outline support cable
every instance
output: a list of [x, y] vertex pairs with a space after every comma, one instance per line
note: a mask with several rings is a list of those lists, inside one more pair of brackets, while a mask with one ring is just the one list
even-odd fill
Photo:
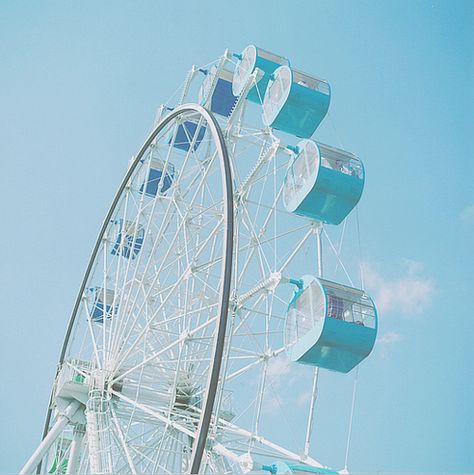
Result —
[[350, 417], [349, 421], [348, 434], [346, 447], [345, 458], [344, 469], [347, 473], [348, 459], [349, 453], [352, 433], [352, 429], [353, 421], [354, 414], [355, 402], [357, 387], [359, 371], [359, 366], [357, 366], [356, 371], [353, 388], [352, 400]]
[[362, 261], [362, 255], [361, 238], [360, 231], [359, 214], [358, 209], [359, 211], [359, 206], [357, 205], [355, 210], [356, 214], [357, 235], [359, 251], [359, 266], [360, 276], [361, 288], [365, 290], [364, 275], [364, 271]]

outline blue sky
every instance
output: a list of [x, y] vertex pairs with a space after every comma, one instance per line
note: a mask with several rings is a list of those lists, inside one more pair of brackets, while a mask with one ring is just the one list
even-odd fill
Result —
[[[366, 282], [380, 309], [380, 339], [373, 354], [360, 371], [350, 466], [355, 471], [408, 472], [474, 472], [474, 353], [471, 302], [473, 297], [474, 181], [474, 90], [474, 3], [467, 1], [299, 1], [181, 2], [149, 1], [3, 1], [0, 5], [0, 190], [2, 194], [0, 329], [1, 390], [0, 472], [16, 472], [38, 442], [60, 347], [71, 308], [97, 232], [128, 161], [149, 132], [157, 106], [173, 93], [192, 64], [206, 64], [228, 48], [238, 52], [250, 42], [289, 57], [299, 68], [328, 79], [333, 91], [330, 116], [315, 135], [319, 140], [344, 146], [361, 156], [368, 174], [360, 211]], [[314, 438], [314, 453], [326, 463], [341, 466], [339, 407], [339, 397], [331, 392], [335, 376], [328, 373], [321, 375], [321, 406], [330, 409], [318, 413], [316, 424], [326, 429]]]

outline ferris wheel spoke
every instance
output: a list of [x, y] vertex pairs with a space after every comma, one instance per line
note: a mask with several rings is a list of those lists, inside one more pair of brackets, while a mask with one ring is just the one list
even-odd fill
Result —
[[[122, 469], [117, 470], [117, 472], [122, 472], [123, 469], [133, 474], [138, 473], [132, 458], [129, 447], [127, 447], [124, 436], [116, 416], [113, 416], [112, 419], [114, 426], [112, 431], [117, 447], [117, 453], [119, 453], [124, 465]], [[117, 459], [113, 462], [117, 465]]]
[[[268, 181], [269, 177], [273, 176], [273, 170], [271, 167], [271, 165], [274, 160], [276, 150], [273, 147], [271, 150], [269, 159], [265, 162], [263, 162], [262, 171], [265, 165], [266, 167], [265, 173], [259, 177], [255, 176], [252, 183], [255, 187], [255, 183], [259, 181], [264, 181], [259, 184], [259, 194], [257, 207], [253, 213], [254, 221], [258, 222], [260, 212], [263, 209], [261, 205], [263, 201], [265, 192], [268, 188], [267, 189]], [[246, 209], [246, 210], [248, 214], [248, 210]]]
[[[173, 218], [172, 214], [168, 212], [172, 206], [173, 201], [169, 201], [167, 208], [167, 214], [164, 218], [160, 227], [159, 234], [156, 240], [154, 240], [154, 245], [150, 252], [150, 256], [143, 271], [145, 275], [151, 262], [151, 257], [156, 250], [155, 248], [158, 243], [160, 243], [166, 230]], [[130, 312], [123, 320], [124, 320], [116, 332], [116, 337], [114, 343], [114, 354], [116, 348], [124, 334], [124, 329], [126, 326], [130, 317]], [[127, 291], [122, 293], [120, 302], [119, 303], [119, 308], [127, 308], [129, 305], [129, 301], [132, 288], [131, 286]], [[132, 277], [132, 281], [136, 279], [139, 266], [141, 262], [141, 258], [143, 254], [139, 254], [137, 263], [135, 265], [135, 269]], [[126, 272], [124, 273], [122, 286], [126, 288], [125, 285], [129, 271], [130, 265], [130, 258]], [[153, 214], [151, 213], [147, 223], [146, 233], [150, 232], [150, 223], [151, 223]], [[125, 292], [127, 295], [124, 301]]]
[[[121, 205], [117, 214], [120, 214], [122, 217], [122, 222], [125, 223], [127, 222], [127, 213], [129, 209], [130, 190], [128, 188], [125, 193], [125, 196]], [[119, 279], [122, 262], [122, 259], [116, 259], [115, 276], [115, 280], [114, 289], [116, 293], [119, 287]], [[115, 321], [112, 321], [110, 326], [109, 335], [109, 341], [107, 345], [107, 353], [111, 352], [110, 351], [110, 338]], [[119, 244], [119, 248], [124, 246], [125, 234], [123, 233], [121, 234]], [[124, 207], [123, 208], [123, 213], [120, 212], [120, 208]], [[114, 299], [116, 298], [116, 294], [114, 292]]]
[[[146, 210], [145, 193], [140, 193], [140, 197], [138, 201], [134, 200], [136, 209], [135, 227], [137, 225], [140, 218], [143, 214], [145, 208]], [[123, 282], [125, 282], [129, 273], [132, 263], [133, 259], [128, 259], [126, 268], [123, 277]], [[126, 199], [129, 196], [135, 197], [134, 193], [131, 190], [133, 183], [131, 183], [127, 188]], [[152, 208], [149, 214], [150, 218], [154, 215], [155, 207], [159, 200], [154, 200], [152, 204]], [[148, 175], [150, 171], [151, 163], [151, 159], [147, 163], [145, 170], [145, 174]], [[131, 247], [133, 250], [134, 248], [137, 236], [134, 232]], [[147, 223], [145, 231], [145, 236], [149, 229], [150, 223], [150, 219], [149, 219]], [[135, 269], [137, 269], [141, 258], [142, 254], [139, 254], [138, 261], [135, 265]], [[121, 240], [125, 239], [124, 233], [122, 233]], [[138, 189], [138, 186], [135, 187]], [[122, 304], [122, 301], [119, 302]]]
[[[133, 343], [127, 348], [122, 356], [117, 356], [118, 366], [124, 363], [126, 359], [134, 348], [149, 329], [151, 325], [155, 320], [166, 303], [174, 293], [184, 279], [188, 277], [187, 272], [191, 271], [190, 265], [181, 275], [168, 292], [161, 303], [153, 313], [140, 332]], [[208, 244], [212, 239], [214, 234], [220, 229], [222, 221], [219, 221], [211, 233], [201, 245], [200, 249], [195, 252], [194, 258], [198, 259], [200, 255]], [[133, 325], [128, 333], [127, 339], [133, 330]], [[142, 303], [138, 311], [142, 309], [143, 305]]]
[[[164, 330], [165, 331], [162, 327], [161, 332], [162, 334]], [[198, 330], [203, 329], [200, 327], [198, 327]], [[201, 312], [195, 312], [198, 314]], [[213, 321], [209, 322], [212, 323], [212, 322]], [[175, 342], [178, 343], [180, 342]], [[184, 313], [183, 315], [185, 315]], [[145, 334], [146, 336], [146, 333]], [[167, 348], [168, 350], [168, 347]]]
[[[259, 236], [254, 227], [254, 225], [246, 207], [242, 207], [243, 214], [246, 219], [242, 219], [242, 223], [248, 230], [250, 234], [250, 239], [256, 242], [260, 241], [259, 240]], [[258, 257], [260, 266], [260, 272], [264, 275], [265, 273], [270, 271], [270, 265], [262, 251], [260, 244], [254, 248], [257, 252]]]
[[112, 382], [117, 382], [125, 376], [147, 364], [153, 360], [157, 360], [158, 357], [168, 351], [195, 334], [214, 324], [217, 318], [218, 317], [213, 317], [194, 329], [182, 335], [167, 346], [157, 351], [143, 360], [143, 361], [131, 368], [123, 372], [118, 371], [118, 376], [115, 376]]
[[276, 357], [281, 354], [285, 351], [285, 347], [281, 347], [280, 349], [274, 350], [270, 353], [266, 355], [258, 355], [256, 360], [242, 367], [238, 370], [231, 373], [226, 377], [226, 381], [231, 381], [236, 378], [258, 366], [262, 364], [265, 360], [265, 358], [272, 358]]
[[112, 393], [118, 398], [124, 401], [134, 407], [138, 409], [151, 416], [162, 423], [166, 426], [169, 426], [185, 434], [190, 437], [195, 438], [196, 434], [185, 426], [183, 426], [177, 422], [172, 420], [166, 415], [155, 410], [150, 408], [143, 404], [133, 400], [116, 391], [112, 390]]
[[[298, 233], [303, 230], [307, 230], [313, 225], [306, 223], [305, 224], [290, 230], [276, 234], [266, 239], [261, 240], [248, 244], [246, 243], [241, 246], [236, 247], [236, 253], [237, 257], [246, 251], [248, 252], [251, 251], [255, 252], [256, 248], [263, 244], [272, 243], [277, 240], [281, 239], [288, 236], [292, 234]], [[243, 267], [240, 272], [240, 277], [236, 278], [239, 283], [247, 271], [247, 267], [250, 263], [253, 256], [253, 254], [247, 254]], [[214, 260], [209, 262], [204, 266], [210, 267], [214, 265], [219, 263], [223, 259], [220, 257], [218, 257]], [[235, 266], [236, 271], [239, 266]], [[203, 265], [200, 269], [204, 269]]]
[[[158, 269], [156, 271], [156, 276], [153, 281], [152, 284], [153, 285], [155, 284], [158, 277], [170, 253], [172, 248], [169, 248], [165, 253], [165, 254], [162, 259], [162, 263]], [[177, 238], [185, 222], [185, 219], [182, 219], [176, 231], [172, 240], [173, 241]], [[197, 192], [195, 192], [191, 200], [192, 204], [196, 198], [197, 194]], [[209, 171], [209, 166], [205, 173], [203, 178], [207, 176], [207, 174]], [[159, 236], [155, 241], [154, 246], [159, 242]], [[187, 218], [189, 212], [188, 210], [185, 217]]]
[[120, 426], [120, 424], [112, 404], [111, 407], [111, 417], [120, 447], [122, 448], [125, 458], [127, 465], [133, 475], [137, 473], [132, 457], [131, 457], [129, 449], [126, 444], [124, 435]]
[[[250, 249], [250, 253], [244, 266], [240, 277], [238, 282], [240, 283], [250, 261], [253, 257], [256, 250], [257, 251], [262, 252], [262, 246], [268, 242], [274, 242], [271, 238], [266, 240], [262, 240], [262, 238], [265, 234], [267, 230], [270, 221], [275, 211], [270, 210], [265, 219], [262, 225], [258, 234], [257, 234], [255, 229], [252, 229], [252, 236], [250, 240], [255, 242], [253, 245], [251, 244], [244, 246], [244, 249]], [[245, 213], [248, 219], [249, 215], [249, 211], [245, 203], [242, 203], [241, 206]], [[258, 208], [260, 208], [260, 204], [258, 204]], [[277, 199], [280, 197], [277, 195]], [[276, 202], [275, 205], [276, 208]]]
[[246, 244], [239, 248], [238, 247], [238, 252], [242, 254], [244, 251], [253, 252], [247, 254], [245, 262], [241, 271], [239, 281], [242, 279], [242, 275], [244, 275], [250, 262], [257, 247], [263, 244], [272, 243], [277, 240], [290, 235], [301, 231], [302, 230], [307, 230], [310, 225], [306, 224], [292, 230], [280, 233], [268, 238], [264, 240], [261, 240], [257, 243]]
[[150, 468], [155, 462], [154, 458], [158, 458], [159, 454], [156, 448], [157, 444], [156, 442], [157, 436], [161, 434], [161, 429], [148, 431], [140, 436], [137, 435], [135, 439], [137, 441], [135, 445], [131, 444], [130, 447], [134, 451], [135, 455], [136, 464], [139, 464], [140, 468], [140, 473], [146, 473], [150, 472], [149, 466]]
[[[160, 244], [163, 235], [172, 221], [174, 216], [170, 212], [173, 202], [176, 207], [176, 202], [173, 200], [169, 200], [157, 237], [153, 242], [153, 247], [150, 254], [153, 254], [156, 250], [156, 246]], [[153, 202], [152, 211], [149, 215], [149, 217], [146, 228], [145, 237], [149, 231], [156, 204], [158, 201], [156, 198]], [[134, 278], [135, 280], [136, 273], [143, 253], [138, 256], [138, 261], [135, 267]], [[165, 167], [168, 163], [172, 147], [168, 147], [168, 152], [165, 163]], [[184, 169], [191, 155], [190, 153], [187, 153], [183, 165]], [[128, 275], [129, 265], [130, 267], [130, 258], [124, 278], [124, 283]], [[140, 201], [139, 216], [144, 197], [143, 193]], [[144, 272], [146, 273], [150, 262], [150, 261], [146, 264]], [[161, 186], [163, 174], [158, 185]], [[121, 301], [119, 305], [124, 305]], [[126, 305], [128, 305], [128, 296]]]
[[[252, 433], [256, 434], [260, 434], [260, 417], [264, 395], [265, 395], [265, 385], [267, 377], [268, 360], [269, 359], [265, 358], [261, 367], [262, 369], [260, 377], [259, 388], [257, 395], [257, 399], [255, 403], [255, 407]], [[253, 448], [254, 439], [253, 441], [252, 439], [250, 447]]]
[[314, 235], [314, 229], [310, 229], [300, 241], [282, 264], [279, 264], [279, 272], [282, 273], [288, 266], [298, 253], [301, 249], [302, 247], [307, 241], [310, 236]]
[[[104, 305], [107, 305], [108, 279], [108, 256], [107, 235], [105, 235], [103, 241], [103, 258], [102, 281], [102, 286], [104, 294]], [[102, 350], [103, 363], [104, 367], [107, 367], [107, 363], [108, 355], [106, 351], [106, 343], [107, 335], [108, 319], [103, 315], [101, 328], [102, 332], [101, 344]], [[112, 300], [112, 309], [114, 304]], [[104, 308], [104, 314], [106, 311]], [[114, 297], [115, 299], [115, 292]]]
[[[145, 466], [149, 466], [154, 463], [154, 461], [152, 457], [146, 453], [144, 449], [133, 446], [131, 448], [139, 458], [141, 464]], [[171, 473], [166, 467], [159, 465], [158, 464], [158, 468], [165, 473]], [[152, 450], [148, 448], [148, 451], [152, 452]]]
[[284, 448], [279, 445], [260, 435], [256, 435], [249, 431], [235, 424], [226, 421], [222, 419], [219, 419], [219, 425], [229, 433], [243, 437], [246, 440], [252, 440], [256, 443], [271, 450], [270, 454], [275, 452], [291, 460], [307, 463], [319, 468], [325, 468], [321, 463], [311, 457], [308, 457], [303, 460], [302, 456]]
[[[179, 436], [181, 433], [168, 426], [165, 429], [155, 443], [155, 446], [159, 448], [156, 451], [156, 458], [152, 470], [153, 474], [157, 468], [165, 467], [169, 467], [171, 473], [173, 473], [176, 468], [178, 452], [178, 447], [181, 443]], [[167, 460], [161, 460], [165, 454], [167, 456]]]
[[99, 351], [93, 326], [92, 325], [92, 318], [89, 311], [88, 304], [86, 298], [82, 298], [82, 306], [83, 306], [87, 321], [87, 325], [90, 336], [96, 363], [98, 368], [101, 369], [102, 367], [102, 363], [101, 359], [99, 355]]

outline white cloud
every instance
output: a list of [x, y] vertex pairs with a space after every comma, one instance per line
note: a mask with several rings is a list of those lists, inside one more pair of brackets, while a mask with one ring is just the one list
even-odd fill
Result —
[[312, 395], [311, 391], [305, 391], [299, 394], [298, 394], [296, 402], [298, 405], [299, 406], [303, 406], [307, 404], [311, 399], [311, 395]]
[[372, 294], [379, 313], [398, 313], [407, 316], [418, 315], [423, 313], [430, 304], [432, 300], [434, 292], [434, 284], [432, 279], [422, 275], [424, 268], [420, 262], [406, 259], [402, 262], [403, 272], [402, 276], [394, 279], [385, 278], [372, 264], [364, 263], [364, 270], [366, 285], [368, 289]]
[[399, 333], [393, 332], [387, 332], [377, 337], [376, 344], [376, 348], [380, 351], [380, 355], [382, 358], [386, 358], [389, 356], [391, 349], [403, 339]]
[[278, 380], [279, 378], [288, 374], [291, 370], [290, 366], [290, 362], [287, 356], [283, 353], [276, 357], [270, 359], [267, 369], [267, 376], [273, 380], [274, 379]]
[[408, 275], [414, 275], [422, 273], [424, 270], [424, 266], [421, 262], [414, 260], [405, 258], [402, 262], [404, 269]]
[[402, 338], [402, 337], [399, 333], [393, 332], [388, 332], [378, 337], [377, 338], [377, 343], [378, 345], [387, 346], [392, 345], [395, 343], [399, 342]]
[[[264, 413], [268, 413], [276, 415], [282, 413], [282, 408], [286, 407], [285, 406], [279, 397], [273, 394], [268, 394], [270, 395], [266, 395], [263, 407], [263, 409], [262, 409]], [[284, 410], [283, 408], [283, 412], [284, 414]]]
[[306, 405], [310, 399], [311, 395], [311, 391], [295, 392], [290, 388], [301, 387], [305, 385], [310, 388], [312, 384], [313, 373], [312, 368], [297, 364], [291, 362], [285, 352], [279, 355], [269, 360], [267, 370], [267, 385], [265, 395], [265, 401], [263, 410], [267, 413], [281, 414], [281, 408], [287, 404], [291, 404], [301, 406]]
[[468, 223], [473, 223], [474, 221], [474, 204], [463, 209], [460, 214], [460, 219], [465, 222]]

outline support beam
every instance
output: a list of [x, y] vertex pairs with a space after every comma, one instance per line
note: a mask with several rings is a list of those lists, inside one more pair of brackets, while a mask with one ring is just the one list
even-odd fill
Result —
[[[304, 456], [308, 458], [309, 454], [311, 441], [311, 437], [313, 429], [314, 417], [315, 406], [317, 397], [318, 385], [319, 369], [317, 366], [314, 371], [312, 388], [309, 411], [307, 423], [307, 427], [305, 440], [304, 451]], [[323, 262], [321, 232], [322, 234], [322, 224], [315, 230], [317, 241], [318, 278], [322, 278], [323, 274]]]
[[66, 474], [73, 474], [77, 473], [78, 464], [80, 460], [81, 454], [82, 442], [84, 438], [85, 428], [81, 425], [79, 425], [74, 428], [73, 437], [70, 448]]
[[273, 291], [279, 284], [282, 279], [282, 276], [280, 272], [272, 272], [268, 278], [264, 279], [250, 290], [239, 297], [237, 301], [237, 308], [241, 307], [244, 303], [255, 295], [261, 292], [269, 291]]
[[67, 407], [64, 412], [59, 415], [56, 422], [44, 438], [30, 458], [19, 473], [20, 475], [32, 473], [40, 462], [41, 462], [46, 453], [62, 431], [81, 406], [82, 404], [78, 401], [72, 401]]

